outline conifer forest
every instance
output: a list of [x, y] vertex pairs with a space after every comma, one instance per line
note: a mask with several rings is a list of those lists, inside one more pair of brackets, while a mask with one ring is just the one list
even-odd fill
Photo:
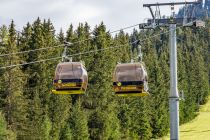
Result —
[[[107, 30], [105, 23], [101, 22], [92, 29], [88, 23], [80, 23], [76, 28], [71, 25], [65, 33], [61, 30], [56, 32], [53, 24], [50, 19], [45, 19], [37, 18], [34, 22], [26, 24], [21, 30], [17, 31], [15, 21], [11, 21], [9, 26], [2, 25], [0, 28], [0, 133], [0, 140], [109, 140], [147, 140], [161, 137], [169, 133], [169, 106], [168, 99], [170, 87], [169, 50], [169, 37], [168, 28], [164, 28], [152, 30], [143, 30], [135, 29], [130, 34], [122, 30], [113, 34]], [[188, 122], [195, 118], [199, 110], [199, 106], [206, 103], [209, 92], [209, 71], [210, 67], [209, 63], [210, 37], [210, 19], [205, 19], [206, 26], [198, 29], [181, 27], [177, 27], [177, 47], [178, 69], [178, 86], [179, 92], [183, 91], [184, 95], [180, 102], [180, 124]], [[143, 54], [143, 60], [148, 74], [149, 96], [141, 97], [118, 97], [114, 95], [112, 84], [113, 71], [117, 63], [131, 62], [131, 56], [130, 52], [131, 44], [129, 43], [134, 36], [140, 40]], [[61, 58], [64, 48], [64, 41], [73, 43], [67, 50], [67, 55], [72, 56], [73, 61], [83, 61], [88, 73], [88, 87], [85, 95], [58, 95], [50, 93], [53, 87], [52, 82], [57, 64], [61, 62]]]

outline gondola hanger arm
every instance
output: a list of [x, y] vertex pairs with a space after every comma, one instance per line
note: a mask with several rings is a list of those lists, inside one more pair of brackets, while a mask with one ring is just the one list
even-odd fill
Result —
[[64, 42], [64, 50], [62, 56], [62, 62], [65, 62], [66, 59], [71, 62], [72, 62], [72, 57], [68, 57], [67, 54], [67, 47], [71, 46], [73, 43], [65, 41]]

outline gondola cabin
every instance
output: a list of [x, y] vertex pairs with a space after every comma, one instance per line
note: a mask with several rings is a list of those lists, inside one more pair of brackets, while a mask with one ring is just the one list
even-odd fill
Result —
[[87, 88], [88, 81], [88, 77], [87, 72], [84, 66], [79, 62], [64, 62], [58, 64], [55, 72], [55, 76], [53, 82], [54, 90], [53, 88], [52, 93], [57, 94], [85, 94], [85, 92]]
[[141, 63], [125, 63], [123, 64], [118, 64], [115, 69], [113, 77], [113, 88], [116, 96], [144, 96], [149, 95], [148, 90], [148, 82], [147, 73], [143, 64]]

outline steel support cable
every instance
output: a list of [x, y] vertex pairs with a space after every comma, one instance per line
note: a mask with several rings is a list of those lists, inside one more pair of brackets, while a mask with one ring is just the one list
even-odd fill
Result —
[[[138, 41], [144, 41], [148, 39], [150, 39], [163, 34], [169, 33], [171, 31], [166, 31], [161, 33], [160, 33], [147, 38], [141, 40], [139, 39], [133, 42], [124, 44], [122, 45], [111, 47], [106, 48], [102, 49], [95, 50], [91, 51], [88, 51], [86, 52], [73, 54], [67, 57], [69, 57], [74, 56], [87, 54], [95, 52], [102, 51], [106, 50], [120, 47], [125, 46], [130, 44], [131, 45], [137, 42]], [[60, 58], [63, 58], [61, 57], [55, 57], [53, 58], [45, 59], [37, 61], [34, 61], [26, 63], [11, 65], [0, 67], [0, 69], [10, 68], [13, 67], [27, 65], [37, 63], [48, 61], [52, 60], [56, 60]], [[191, 23], [188, 23], [184, 25], [190, 24]], [[176, 29], [180, 28], [182, 27], [179, 27]]]
[[[0, 54], [0, 57], [8, 56], [13, 55], [26, 53], [33, 52], [37, 51], [44, 50], [52, 48], [56, 48], [61, 47], [66, 45], [64, 44], [60, 44], [62, 45], [58, 45], [50, 47], [36, 49], [32, 50], [24, 51], [13, 53], [4, 54]], [[122, 30], [124, 30], [138, 26], [140, 24], [137, 24], [129, 26], [116, 30], [108, 32], [110, 31], [106, 32], [112, 34], [114, 34], [112, 33], [118, 32]], [[90, 40], [91, 40], [98, 37], [103, 36], [105, 35], [99, 35], [94, 37], [93, 37], [78, 41], [71, 43], [71, 45], [72, 45], [84, 42]]]
[[139, 26], [139, 24], [135, 24], [135, 25], [128, 26], [124, 28], [112, 31], [108, 32], [109, 33], [111, 34], [117, 32], [131, 28], [138, 26]]
[[[177, 40], [179, 40], [183, 42], [185, 42], [187, 41], [179, 37], [177, 37]], [[192, 34], [187, 34], [184, 36], [191, 37], [194, 35]], [[198, 48], [206, 52], [210, 53], [209, 51], [202, 48]], [[208, 29], [210, 27], [204, 27]], [[193, 22], [194, 22], [194, 21], [193, 20]], [[180, 28], [180, 27], [179, 26], [179, 28]]]
[[[56, 60], [61, 58], [63, 57], [56, 57], [52, 58], [46, 59], [35, 61], [30, 62], [21, 64], [7, 65], [9, 66], [0, 67], [0, 69], [10, 68], [13, 67], [27, 65], [37, 63], [48, 61], [52, 60]], [[103, 51], [110, 49], [121, 47], [127, 45], [129, 45], [129, 43], [121, 45], [118, 46], [110, 47], [103, 49], [94, 50], [81, 53], [78, 53], [67, 56], [69, 57], [81, 55], [83, 55], [96, 52]]]
[[0, 54], [0, 57], [13, 55], [26, 53], [33, 52], [41, 50], [46, 50], [47, 49], [61, 47], [65, 45], [63, 44], [59, 45], [58, 45], [51, 47], [41, 48], [32, 50], [24, 51], [14, 53], [4, 54]]
[[[58, 45], [50, 47], [42, 48], [31, 50], [18, 52], [14, 53], [4, 54], [0, 54], [0, 58], [1, 57], [12, 55], [20, 54], [32, 52], [43, 50], [49, 49], [52, 48], [56, 48], [60, 47], [65, 46], [65, 44], [61, 44], [59, 45]], [[106, 32], [111, 34], [117, 32], [118, 32], [122, 30], [126, 30], [127, 29], [132, 28], [139, 25], [140, 24], [136, 24], [134, 25], [128, 26], [121, 29], [115, 30], [116, 31]], [[98, 37], [103, 36], [105, 35], [99, 35], [97, 36], [96, 36], [92, 38], [85, 39], [83, 40], [77, 41], [71, 44], [72, 45], [80, 43], [86, 41], [91, 40]], [[188, 22], [186, 25], [189, 24]]]
[[[78, 53], [67, 56], [69, 57], [81, 55], [83, 55], [96, 52], [103, 51], [110, 49], [122, 47], [123, 46], [135, 44], [137, 41], [145, 41], [149, 39], [153, 38], [162, 34], [170, 33], [168, 32], [170, 31], [165, 31], [167, 32], [160, 33], [144, 39], [140, 40], [140, 39], [133, 42], [120, 45], [106, 48], [102, 49], [95, 50], [83, 52], [84, 53]], [[48, 61], [52, 60], [56, 60], [61, 58], [63, 57], [56, 57], [52, 58], [46, 59], [35, 61], [30, 62], [19, 64], [10, 65], [6, 66], [0, 67], [0, 69], [10, 68], [13, 67], [27, 65], [37, 63]]]
[[[194, 48], [199, 48], [201, 50], [210, 54], [210, 52], [209, 51], [202, 48], [196, 47]], [[183, 39], [182, 39], [178, 37], [177, 36], [177, 40], [183, 41], [182, 42], [182, 43], [187, 41]], [[187, 35], [185, 36], [192, 37], [192, 35], [191, 35]]]
[[11, 68], [11, 67], [22, 66], [31, 64], [43, 62], [52, 60], [56, 60], [60, 58], [63, 58], [61, 57], [56, 57], [52, 58], [46, 59], [35, 61], [34, 61], [26, 63], [18, 64], [10, 65], [2, 67], [0, 67], [0, 69]]

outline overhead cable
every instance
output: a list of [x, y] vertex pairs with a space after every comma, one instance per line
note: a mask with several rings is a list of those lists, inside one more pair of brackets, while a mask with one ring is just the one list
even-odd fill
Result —
[[[170, 31], [165, 31], [167, 32], [163, 32], [152, 36], [141, 40], [140, 39], [133, 42], [120, 45], [106, 48], [100, 49], [89, 51], [84, 52], [80, 53], [73, 54], [68, 56], [69, 57], [81, 55], [83, 55], [96, 52], [103, 51], [110, 49], [117, 48], [131, 44], [133, 44], [137, 42], [138, 41], [145, 41], [145, 40], [153, 38], [162, 34], [165, 34], [169, 32]], [[31, 64], [44, 62], [52, 60], [56, 60], [61, 58], [63, 57], [56, 57], [52, 58], [46, 59], [35, 61], [25, 63], [19, 64], [10, 65], [1, 67], [0, 68], [1, 69], [9, 68], [19, 66], [27, 65]]]
[[[38, 51], [43, 50], [54, 48], [56, 48], [64, 46], [66, 44], [60, 44], [62, 45], [58, 45], [50, 47], [42, 48], [31, 50], [24, 51], [13, 53], [4, 54], [0, 54], [0, 57], [8, 56], [13, 55], [26, 53]], [[108, 32], [110, 31], [106, 32], [112, 34], [114, 34], [112, 33], [118, 32], [122, 30], [126, 30], [127, 29], [132, 28], [139, 25], [140, 24], [137, 24], [129, 26], [116, 30]], [[89, 38], [78, 41], [72, 43], [72, 45], [84, 42], [90, 40], [91, 40], [98, 37], [105, 36], [103, 35], [100, 35], [96, 36]]]

